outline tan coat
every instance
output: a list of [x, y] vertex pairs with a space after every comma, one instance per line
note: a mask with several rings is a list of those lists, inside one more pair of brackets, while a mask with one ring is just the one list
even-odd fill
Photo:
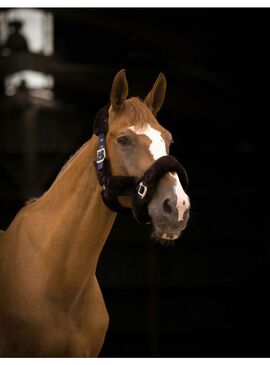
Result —
[[[117, 215], [108, 209], [103, 203], [93, 164], [96, 157], [98, 138], [94, 135], [64, 167], [49, 190], [41, 197], [26, 205], [18, 214], [5, 232], [0, 231], [0, 356], [61, 356], [97, 356], [103, 344], [109, 322], [109, 318], [95, 273], [99, 256]], [[107, 147], [113, 174], [142, 176], [144, 172], [153, 162], [158, 147], [163, 145], [164, 153], [168, 151], [171, 138], [170, 133], [160, 126], [155, 117], [163, 102], [166, 88], [165, 76], [161, 73], [144, 102], [135, 97], [127, 100], [128, 88], [123, 69], [115, 77], [111, 93], [111, 106], [109, 112], [109, 131], [107, 135]], [[163, 236], [178, 236], [187, 222], [177, 219], [179, 211], [188, 210], [188, 199], [174, 176], [167, 174], [161, 180], [148, 208], [156, 234]], [[136, 132], [137, 125], [147, 125], [148, 135]], [[120, 202], [125, 206], [130, 206], [130, 200], [122, 198]], [[122, 138], [125, 133], [124, 143]]]

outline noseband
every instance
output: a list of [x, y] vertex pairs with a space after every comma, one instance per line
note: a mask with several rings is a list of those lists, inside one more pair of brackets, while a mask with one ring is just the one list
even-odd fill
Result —
[[97, 154], [97, 158], [94, 162], [98, 181], [103, 188], [101, 194], [104, 202], [107, 207], [113, 211], [120, 213], [125, 213], [129, 211], [129, 208], [125, 208], [119, 203], [118, 196], [130, 196], [132, 199], [132, 212], [137, 221], [142, 224], [147, 224], [152, 221], [148, 214], [148, 205], [152, 199], [159, 181], [167, 172], [176, 172], [185, 191], [188, 186], [188, 179], [187, 174], [183, 166], [172, 156], [163, 156], [156, 160], [145, 172], [142, 177], [128, 176], [112, 176], [111, 172], [110, 163], [106, 150], [106, 134], [108, 131], [108, 111], [111, 104], [108, 104], [99, 110], [94, 121], [93, 133], [99, 137]]

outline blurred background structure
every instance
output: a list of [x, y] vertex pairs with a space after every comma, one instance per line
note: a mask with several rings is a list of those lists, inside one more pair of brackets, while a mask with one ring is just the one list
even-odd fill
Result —
[[130, 95], [145, 96], [161, 70], [166, 75], [168, 86], [166, 101], [158, 119], [174, 136], [175, 143], [171, 151], [183, 164], [189, 173], [192, 211], [189, 227], [174, 247], [164, 247], [150, 241], [149, 232], [130, 217], [119, 216], [101, 255], [98, 270], [98, 277], [110, 316], [110, 326], [101, 355], [106, 357], [219, 356], [238, 357], [269, 356], [269, 224], [269, 196], [268, 157], [269, 135], [267, 131], [270, 106], [269, 82], [270, 78], [269, 9], [103, 9], [91, 8], [83, 9], [0, 9], [0, 228], [5, 229], [26, 200], [46, 191], [67, 159], [91, 136], [93, 119], [97, 110], [108, 102], [112, 80], [118, 70], [125, 67], [130, 87]]

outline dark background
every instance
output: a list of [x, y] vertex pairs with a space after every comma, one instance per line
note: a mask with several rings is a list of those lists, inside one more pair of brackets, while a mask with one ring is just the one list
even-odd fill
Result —
[[[55, 25], [55, 55], [48, 59], [33, 55], [32, 67], [52, 74], [55, 79], [56, 105], [33, 107], [31, 99], [21, 103], [11, 97], [5, 97], [1, 85], [0, 117], [0, 228], [5, 229], [26, 199], [33, 195], [40, 194], [48, 188], [67, 159], [92, 134], [92, 121], [97, 110], [108, 102], [111, 84], [116, 71], [126, 68], [131, 95], [145, 96], [161, 70], [166, 75], [168, 88], [166, 100], [158, 120], [173, 133], [175, 142], [171, 152], [181, 161], [188, 171], [190, 182], [189, 192], [192, 208], [189, 226], [174, 247], [165, 247], [150, 241], [149, 232], [130, 217], [118, 217], [100, 258], [98, 276], [110, 317], [110, 325], [101, 356], [106, 357], [206, 357], [269, 357], [269, 253], [268, 234], [270, 223], [268, 131], [270, 103], [269, 81], [270, 47], [269, 9], [186, 9], [182, 8], [122, 9], [88, 9], [45, 9], [53, 13]], [[6, 73], [17, 68], [16, 58], [26, 62], [24, 54], [15, 53], [9, 61], [0, 59], [0, 72], [1, 84]], [[33, 109], [35, 123], [34, 134], [29, 137], [25, 122], [29, 111]]]

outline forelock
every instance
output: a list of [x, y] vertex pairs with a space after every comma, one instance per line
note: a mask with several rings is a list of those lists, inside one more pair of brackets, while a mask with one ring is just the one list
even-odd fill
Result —
[[134, 124], [136, 128], [140, 128], [144, 127], [147, 123], [151, 124], [156, 123], [156, 119], [155, 118], [150, 110], [142, 100], [137, 97], [133, 97], [131, 98], [126, 100], [123, 112], [124, 113], [131, 119]]

